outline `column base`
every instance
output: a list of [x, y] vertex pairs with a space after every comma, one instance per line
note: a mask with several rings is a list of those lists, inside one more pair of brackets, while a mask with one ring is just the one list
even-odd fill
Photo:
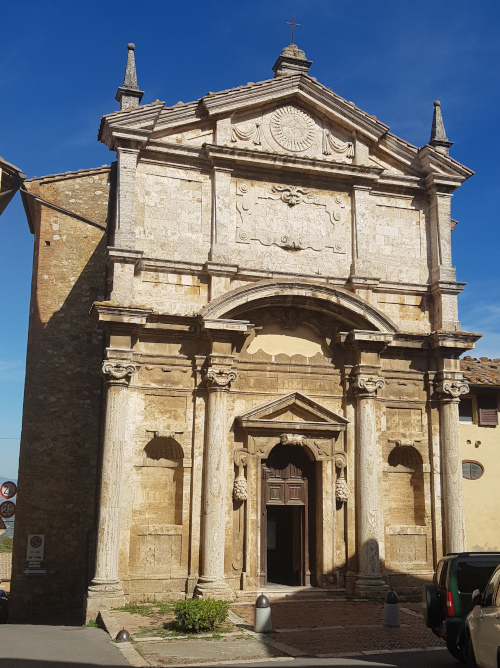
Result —
[[87, 594], [85, 619], [86, 623], [97, 618], [98, 613], [102, 610], [107, 610], [114, 608], [122, 607], [125, 603], [124, 591], [120, 582], [105, 582], [98, 583], [94, 582], [89, 586]]
[[383, 579], [379, 576], [368, 577], [366, 576], [358, 576], [354, 584], [354, 594], [356, 598], [381, 599], [385, 599], [386, 596], [390, 589], [389, 585], [385, 583]]
[[234, 594], [231, 588], [226, 584], [224, 580], [216, 580], [209, 578], [200, 577], [194, 591], [193, 598], [207, 599], [208, 598], [217, 600], [230, 601], [234, 601]]

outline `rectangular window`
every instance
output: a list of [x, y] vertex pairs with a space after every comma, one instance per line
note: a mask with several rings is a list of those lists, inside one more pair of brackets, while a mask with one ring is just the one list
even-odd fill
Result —
[[478, 408], [478, 426], [494, 426], [498, 425], [498, 406], [496, 394], [481, 394], [477, 396]]
[[461, 398], [459, 405], [459, 416], [460, 422], [467, 423], [473, 423], [473, 409], [472, 398]]

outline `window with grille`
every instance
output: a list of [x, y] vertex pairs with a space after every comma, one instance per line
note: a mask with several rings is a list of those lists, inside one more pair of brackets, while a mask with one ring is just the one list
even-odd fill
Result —
[[462, 461], [462, 473], [464, 478], [472, 480], [475, 480], [481, 477], [484, 472], [484, 468], [479, 462], [471, 461]]
[[478, 410], [478, 426], [494, 426], [498, 425], [498, 404], [496, 394], [480, 394], [477, 396]]

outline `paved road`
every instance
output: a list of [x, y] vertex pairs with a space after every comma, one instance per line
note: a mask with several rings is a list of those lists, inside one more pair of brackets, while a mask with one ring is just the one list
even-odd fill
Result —
[[110, 642], [109, 635], [100, 629], [79, 627], [32, 625], [7, 625], [0, 625], [0, 668], [89, 668], [93, 666], [106, 666], [116, 668], [130, 665], [123, 657], [119, 649]]
[[425, 650], [423, 651], [406, 651], [398, 653], [379, 653], [355, 657], [331, 658], [320, 659], [314, 658], [280, 659], [268, 662], [264, 662], [233, 664], [219, 664], [228, 668], [238, 668], [248, 668], [252, 665], [256, 668], [365, 668], [463, 668], [464, 664], [453, 659], [446, 650]]

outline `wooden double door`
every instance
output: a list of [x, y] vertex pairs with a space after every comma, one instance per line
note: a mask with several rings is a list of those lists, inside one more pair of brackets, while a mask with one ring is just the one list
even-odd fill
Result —
[[262, 532], [261, 539], [262, 551], [261, 555], [263, 576], [265, 582], [287, 585], [308, 585], [310, 580], [309, 568], [309, 480], [312, 470], [311, 463], [300, 446], [277, 445], [263, 463], [262, 468]]

